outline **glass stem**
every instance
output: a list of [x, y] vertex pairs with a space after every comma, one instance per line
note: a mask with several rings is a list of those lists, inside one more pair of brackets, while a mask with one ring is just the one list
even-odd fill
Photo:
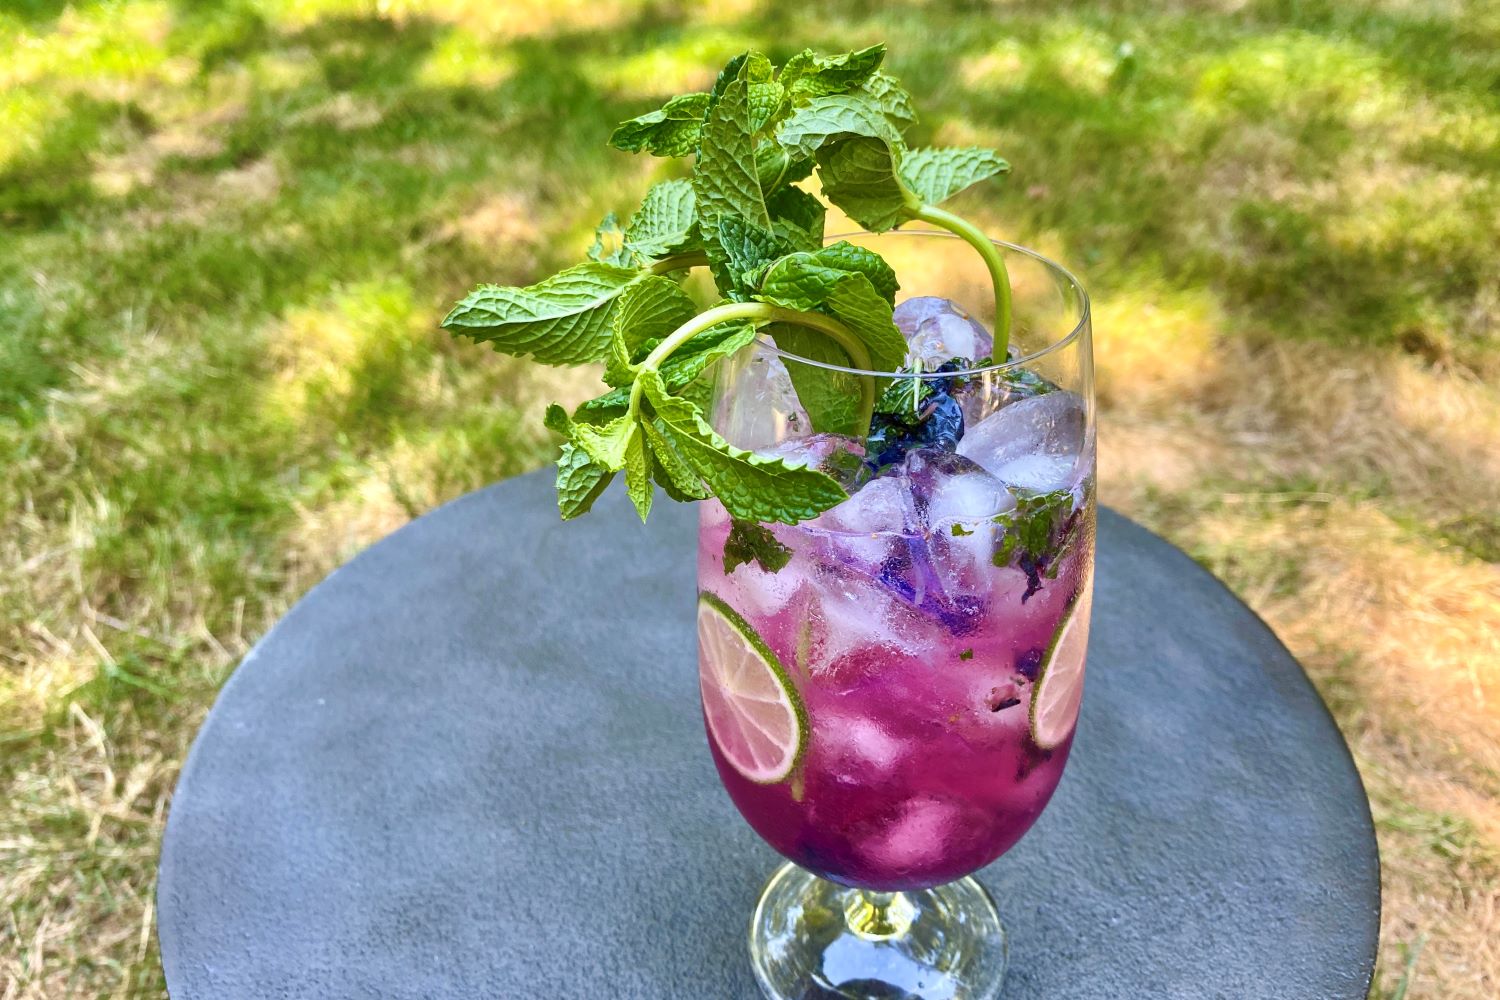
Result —
[[910, 929], [915, 913], [915, 907], [903, 893], [859, 890], [851, 894], [845, 906], [845, 916], [847, 925], [854, 934], [867, 940], [888, 940], [903, 936]]
[[1012, 310], [1012, 291], [1007, 269], [999, 248], [971, 223], [964, 219], [934, 206], [924, 205], [915, 213], [915, 218], [931, 223], [956, 234], [975, 249], [984, 260], [991, 276], [995, 300], [994, 360], [1003, 363], [1008, 357], [1008, 351]]

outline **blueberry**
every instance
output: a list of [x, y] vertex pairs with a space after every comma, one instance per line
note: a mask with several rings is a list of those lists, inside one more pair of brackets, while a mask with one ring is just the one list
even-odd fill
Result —
[[946, 392], [935, 393], [925, 410], [926, 416], [922, 423], [917, 440], [921, 446], [935, 448], [948, 452], [954, 451], [964, 432], [964, 415], [958, 401]]
[[866, 443], [866, 464], [873, 472], [903, 460], [907, 452], [914, 449], [928, 449], [953, 453], [964, 433], [964, 414], [959, 402], [950, 394], [951, 380], [935, 379], [929, 394], [916, 411], [877, 412], [872, 418], [870, 434]]
[[1035, 682], [1044, 653], [1043, 648], [1033, 648], [1016, 659], [1016, 670], [1030, 682]]

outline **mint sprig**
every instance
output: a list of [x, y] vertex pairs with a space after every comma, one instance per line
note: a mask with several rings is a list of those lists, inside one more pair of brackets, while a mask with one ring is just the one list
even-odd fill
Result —
[[[816, 429], [862, 438], [868, 430], [883, 380], [863, 372], [900, 370], [907, 344], [891, 318], [898, 278], [876, 253], [845, 242], [824, 246], [825, 206], [799, 185], [816, 167], [827, 198], [869, 229], [880, 231], [919, 219], [953, 230], [977, 248], [996, 278], [997, 351], [1003, 351], [1009, 323], [1009, 287], [999, 255], [974, 226], [936, 206], [965, 188], [1009, 168], [988, 149], [907, 149], [903, 133], [916, 119], [909, 94], [883, 70], [884, 45], [833, 55], [801, 51], [779, 69], [761, 53], [746, 52], [729, 61], [708, 93], [685, 94], [615, 128], [609, 143], [624, 151], [693, 158], [690, 176], [656, 182], [623, 229], [612, 213], [598, 228], [588, 261], [525, 288], [480, 285], [456, 305], [442, 325], [505, 353], [555, 365], [602, 364], [606, 391], [572, 410], [549, 406], [545, 424], [565, 438], [557, 473], [559, 508], [565, 519], [585, 513], [620, 472], [640, 517], [647, 517], [658, 485], [675, 501], [717, 497], [736, 520], [736, 538], [746, 557], [769, 567], [777, 557], [764, 535], [739, 525], [806, 520], [847, 498], [838, 482], [820, 471], [740, 450], [717, 434], [704, 416], [714, 364], [764, 335], [787, 353], [831, 366], [789, 364], [794, 390]], [[675, 271], [708, 265], [722, 300], [704, 310], [672, 276]]]
[[1009, 171], [1009, 163], [991, 150], [972, 148], [907, 150], [902, 136], [903, 120], [890, 110], [899, 104], [874, 100], [861, 92], [817, 99], [793, 113], [780, 126], [777, 140], [797, 155], [814, 155], [825, 195], [856, 222], [879, 233], [919, 219], [956, 233], [980, 254], [991, 275], [996, 304], [995, 342], [997, 356], [1006, 356], [1011, 318], [1011, 288], [1003, 257], [989, 239], [971, 223], [936, 206], [980, 181]]

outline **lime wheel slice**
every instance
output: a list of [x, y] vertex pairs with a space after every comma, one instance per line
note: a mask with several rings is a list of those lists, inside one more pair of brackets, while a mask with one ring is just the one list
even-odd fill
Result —
[[699, 599], [697, 619], [702, 700], [709, 733], [723, 756], [737, 772], [753, 782], [768, 784], [785, 780], [797, 766], [807, 743], [808, 728], [805, 710], [784, 667], [772, 651], [742, 617], [717, 596], [704, 592]]
[[1033, 741], [1043, 749], [1050, 749], [1062, 743], [1074, 729], [1081, 704], [1089, 630], [1093, 580], [1089, 580], [1067, 610], [1043, 657], [1030, 703], [1030, 730]]

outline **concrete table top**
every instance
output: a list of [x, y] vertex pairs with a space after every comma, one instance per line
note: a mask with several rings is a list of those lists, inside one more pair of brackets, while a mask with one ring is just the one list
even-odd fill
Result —
[[[158, 893], [161, 953], [175, 1000], [283, 998], [755, 998], [745, 941], [752, 904], [780, 860], [741, 820], [716, 778], [698, 709], [694, 631], [696, 512], [664, 502], [643, 528], [618, 490], [578, 522], [558, 521], [548, 472], [475, 492], [408, 525], [341, 568], [308, 595], [245, 657], [204, 724], [178, 785], [163, 846]], [[993, 893], [1012, 935], [1006, 998], [1226, 998], [1230, 1000], [1363, 1000], [1372, 974], [1379, 913], [1378, 861], [1367, 800], [1342, 738], [1299, 666], [1255, 616], [1190, 558], [1124, 518], [1101, 511], [1088, 693], [1071, 762], [1051, 807], [1015, 849], [978, 875]]]

